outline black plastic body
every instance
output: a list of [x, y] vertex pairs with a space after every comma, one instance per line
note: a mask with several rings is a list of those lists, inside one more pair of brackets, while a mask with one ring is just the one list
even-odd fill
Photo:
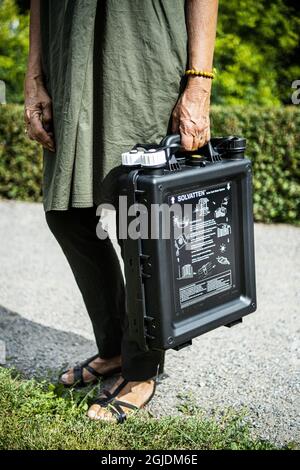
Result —
[[[172, 349], [179, 349], [191, 343], [192, 339], [218, 327], [226, 325], [231, 326], [256, 309], [255, 266], [252, 203], [252, 181], [251, 162], [247, 159], [227, 158], [217, 163], [206, 162], [193, 166], [181, 162], [181, 170], [174, 172], [164, 169], [154, 171], [139, 169], [128, 170], [120, 179], [120, 195], [127, 196], [127, 208], [134, 203], [143, 204], [151, 214], [151, 204], [169, 204], [179, 195], [201, 194], [207, 201], [210, 213], [203, 217], [204, 222], [207, 217], [208, 234], [215, 234], [207, 237], [211, 246], [215, 244], [217, 252], [209, 255], [206, 268], [195, 262], [195, 272], [190, 274], [197, 279], [180, 278], [179, 272], [187, 267], [192, 271], [191, 264], [180, 265], [178, 254], [179, 250], [172, 235], [168, 239], [146, 237], [135, 240], [124, 238], [124, 259], [127, 296], [127, 308], [131, 338], [139, 343], [142, 350], [155, 349], [163, 350]], [[228, 188], [227, 205], [225, 196], [221, 205], [226, 210], [230, 209], [230, 218], [223, 216], [221, 211], [220, 221], [214, 219], [214, 204], [220, 205], [221, 195], [226, 193]], [[136, 216], [129, 216], [122, 210], [120, 224], [125, 229]], [[223, 246], [232, 254], [230, 259], [220, 252]], [[223, 261], [227, 259], [229, 266], [219, 266], [217, 259]], [[189, 298], [190, 292], [197, 292], [196, 297]], [[201, 282], [201, 276], [207, 276], [208, 281]], [[159, 217], [159, 211], [153, 212], [152, 217]], [[181, 302], [185, 301], [186, 296], [188, 307], [182, 306]], [[213, 273], [218, 269], [222, 271], [220, 275]], [[227, 274], [231, 265], [232, 274]], [[210, 224], [214, 227], [213, 231], [209, 229]], [[213, 270], [207, 274], [208, 268]], [[230, 230], [226, 240], [226, 234]]]

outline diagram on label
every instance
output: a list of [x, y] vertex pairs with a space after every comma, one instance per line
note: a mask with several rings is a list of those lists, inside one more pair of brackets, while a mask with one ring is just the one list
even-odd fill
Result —
[[228, 224], [224, 223], [217, 225], [217, 236], [218, 238], [226, 236], [230, 234], [231, 234], [231, 226]]
[[182, 250], [187, 244], [189, 242], [185, 234], [181, 234], [175, 241], [176, 255], [178, 258], [179, 254], [179, 250]]
[[[197, 303], [221, 293], [228, 291], [235, 285], [235, 261], [232, 206], [233, 194], [233, 182], [226, 182], [219, 185], [206, 188], [196, 188], [184, 194], [169, 197], [170, 204], [173, 204], [175, 199], [184, 205], [186, 201], [193, 206], [188, 218], [183, 210], [181, 215], [173, 215], [172, 222], [174, 233], [172, 243], [172, 254], [174, 270], [174, 284], [176, 288], [176, 297], [179, 309], [183, 310], [183, 314], [190, 312], [191, 307], [197, 312]], [[178, 229], [181, 234], [178, 236]]]
[[187, 264], [183, 266], [182, 265], [181, 272], [180, 271], [180, 266], [179, 269], [179, 275], [178, 279], [192, 279], [194, 276], [194, 272], [193, 268], [191, 264]]
[[222, 243], [219, 248], [219, 250], [221, 253], [225, 253], [226, 251], [226, 245], [223, 243]]
[[226, 265], [230, 265], [230, 263], [228, 259], [229, 258], [227, 258], [223, 256], [218, 256], [217, 259], [218, 263], [225, 265], [228, 264]]
[[202, 278], [206, 276], [212, 272], [215, 267], [215, 265], [211, 262], [209, 262], [200, 267], [198, 271], [198, 273], [199, 277]]
[[228, 196], [223, 199], [221, 204], [214, 212], [214, 217], [216, 218], [225, 217], [227, 213], [227, 206], [229, 201], [229, 197]]
[[210, 212], [208, 205], [209, 199], [207, 198], [200, 198], [194, 210], [194, 212], [198, 213], [199, 216], [205, 216], [209, 214]]
[[178, 216], [175, 216], [174, 218], [174, 222], [177, 227], [181, 229], [187, 227], [189, 223], [189, 218], [186, 216], [185, 216], [182, 218]]

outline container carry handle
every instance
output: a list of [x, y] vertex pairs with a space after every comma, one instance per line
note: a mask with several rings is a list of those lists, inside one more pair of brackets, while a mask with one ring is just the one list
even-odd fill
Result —
[[[166, 158], [169, 163], [174, 157], [179, 166], [179, 164], [174, 154], [177, 151], [181, 149], [181, 138], [180, 134], [171, 134], [173, 135], [168, 135], [161, 140], [160, 147], [166, 149]], [[222, 160], [219, 154], [213, 146], [210, 140], [207, 144], [197, 151], [202, 151], [207, 158], [213, 163], [217, 162]]]

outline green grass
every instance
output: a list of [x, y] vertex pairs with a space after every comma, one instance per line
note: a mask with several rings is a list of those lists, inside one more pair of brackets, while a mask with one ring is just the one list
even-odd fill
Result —
[[87, 397], [86, 392], [64, 391], [60, 388], [46, 382], [38, 382], [34, 380], [24, 380], [13, 371], [0, 367], [0, 449], [103, 449], [107, 450], [122, 449], [156, 449], [238, 449], [267, 450], [277, 448], [273, 444], [252, 437], [251, 432], [243, 417], [231, 411], [224, 413], [218, 418], [207, 418], [192, 404], [187, 401], [182, 407], [182, 417], [153, 418], [145, 411], [129, 418], [125, 424], [121, 425], [108, 423], [92, 422], [85, 416], [92, 390]]

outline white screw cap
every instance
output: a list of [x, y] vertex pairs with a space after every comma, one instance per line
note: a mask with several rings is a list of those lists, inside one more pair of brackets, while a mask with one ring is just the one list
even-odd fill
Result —
[[143, 153], [141, 164], [144, 167], [154, 167], [164, 165], [166, 162], [166, 155], [164, 150], [151, 149]]
[[133, 150], [132, 150], [129, 152], [122, 153], [122, 165], [127, 166], [135, 166], [140, 165], [142, 161], [143, 151]]

